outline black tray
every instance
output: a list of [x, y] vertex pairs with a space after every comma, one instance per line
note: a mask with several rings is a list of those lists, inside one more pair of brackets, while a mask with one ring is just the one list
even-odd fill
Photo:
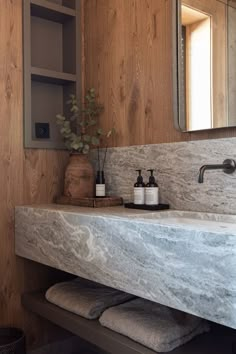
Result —
[[169, 205], [170, 204], [166, 204], [150, 205], [137, 205], [133, 203], [126, 203], [124, 204], [125, 208], [135, 209], [144, 210], [148, 210], [155, 211], [162, 210], [166, 210], [170, 208]]

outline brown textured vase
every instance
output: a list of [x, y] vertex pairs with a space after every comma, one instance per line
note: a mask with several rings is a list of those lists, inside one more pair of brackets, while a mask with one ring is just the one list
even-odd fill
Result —
[[91, 164], [88, 159], [88, 156], [83, 154], [71, 154], [70, 157], [69, 163], [66, 169], [65, 174], [64, 195], [73, 198], [77, 198], [94, 197], [94, 173], [93, 168]]

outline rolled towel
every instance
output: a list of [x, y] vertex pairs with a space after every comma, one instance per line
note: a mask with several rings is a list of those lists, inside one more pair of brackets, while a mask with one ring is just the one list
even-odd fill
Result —
[[101, 315], [103, 311], [112, 306], [118, 305], [127, 301], [134, 298], [134, 296], [114, 289], [79, 278], [77, 278], [70, 281], [56, 284], [47, 290], [46, 295], [46, 299], [50, 302], [66, 310], [86, 318], [89, 319], [97, 319]]
[[111, 308], [105, 311], [99, 320], [102, 325], [112, 330], [128, 337], [157, 352], [168, 352], [180, 346], [189, 341], [196, 336], [202, 333], [209, 331], [209, 326], [207, 322], [194, 316], [186, 314], [182, 312], [139, 298], [121, 305]]

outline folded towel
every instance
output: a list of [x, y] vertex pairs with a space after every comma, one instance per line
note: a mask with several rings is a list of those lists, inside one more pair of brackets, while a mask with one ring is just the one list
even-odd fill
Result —
[[136, 299], [126, 303], [109, 309], [104, 312], [99, 321], [104, 326], [112, 330], [128, 337], [157, 352], [168, 352], [189, 341], [196, 336], [204, 332], [209, 331], [209, 326], [207, 322], [194, 316], [142, 299]]
[[64, 309], [86, 318], [89, 319], [97, 319], [102, 313], [106, 309], [112, 306], [118, 305], [127, 301], [134, 298], [134, 296], [99, 284], [94, 283], [84, 279], [76, 278], [74, 280], [56, 284], [47, 290], [46, 295], [46, 299], [50, 302]]

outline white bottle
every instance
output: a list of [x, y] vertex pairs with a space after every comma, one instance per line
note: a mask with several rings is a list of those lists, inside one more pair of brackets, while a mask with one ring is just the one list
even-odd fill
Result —
[[134, 185], [134, 204], [137, 205], [144, 205], [145, 203], [145, 185], [143, 181], [143, 177], [141, 175], [141, 170], [137, 170], [138, 173], [139, 171], [139, 177], [138, 175], [137, 181]]
[[96, 184], [96, 197], [105, 197], [106, 195], [105, 184]]
[[153, 169], [149, 169], [151, 170], [147, 170], [152, 173], [151, 174], [149, 178], [149, 182], [147, 184], [145, 188], [145, 204], [148, 205], [158, 205], [159, 203], [159, 189], [157, 184], [153, 175]]

